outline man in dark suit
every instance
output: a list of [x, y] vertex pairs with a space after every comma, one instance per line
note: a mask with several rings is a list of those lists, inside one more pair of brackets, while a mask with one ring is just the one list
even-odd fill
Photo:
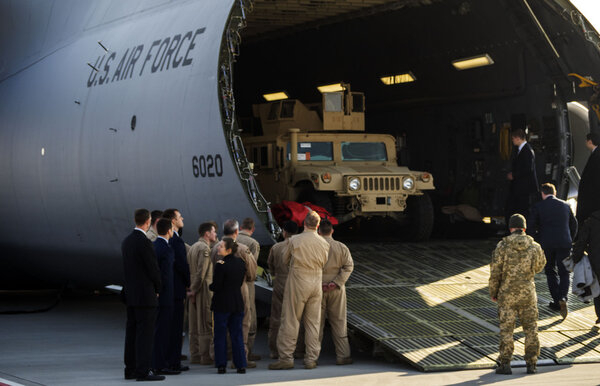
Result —
[[512, 167], [512, 171], [507, 174], [507, 179], [511, 181], [510, 186], [509, 196], [506, 207], [506, 217], [508, 225], [508, 219], [512, 214], [517, 213], [521, 214], [526, 218], [529, 213], [529, 209], [533, 195], [538, 192], [538, 183], [535, 164], [535, 155], [533, 150], [526, 140], [526, 136], [523, 129], [517, 129], [511, 132], [511, 137], [513, 145], [517, 147], [516, 151], [513, 156]]
[[169, 240], [173, 235], [173, 231], [171, 221], [162, 217], [156, 223], [157, 237], [153, 244], [160, 270], [162, 286], [160, 291], [158, 312], [154, 336], [153, 367], [156, 374], [174, 375], [181, 372], [169, 369], [167, 358], [168, 358], [169, 340], [171, 332], [171, 325], [173, 314], [173, 304], [174, 300], [173, 289], [173, 276], [174, 252], [169, 244]]
[[532, 213], [528, 221], [529, 227], [528, 231], [533, 235], [544, 251], [546, 258], [545, 272], [550, 293], [553, 299], [549, 307], [560, 312], [565, 319], [568, 313], [567, 304], [567, 295], [570, 287], [569, 273], [561, 261], [569, 256], [573, 239], [577, 232], [577, 221], [569, 205], [565, 202], [555, 197], [556, 191], [554, 184], [546, 183], [541, 186], [542, 201], [535, 204], [532, 209]]
[[584, 168], [582, 173], [578, 191], [577, 208], [577, 219], [581, 225], [593, 212], [600, 210], [600, 152], [597, 148], [600, 143], [600, 135], [597, 133], [587, 133], [586, 147], [592, 152]]
[[177, 371], [185, 371], [189, 370], [189, 366], [181, 366], [181, 357], [184, 313], [185, 300], [190, 283], [190, 274], [185, 243], [179, 234], [184, 225], [181, 213], [176, 209], [168, 209], [163, 212], [163, 217], [171, 221], [173, 232], [173, 237], [168, 241], [174, 252], [173, 281], [173, 315], [171, 333], [169, 341], [168, 357], [169, 369]]
[[157, 302], [161, 285], [160, 273], [152, 244], [146, 236], [146, 232], [150, 226], [151, 219], [150, 212], [145, 209], [137, 209], [134, 216], [136, 226], [132, 233], [124, 239], [121, 246], [123, 259], [125, 280], [124, 289], [124, 294], [127, 307], [127, 320], [124, 357], [125, 367], [125, 378], [141, 381], [156, 381], [165, 380], [164, 376], [154, 374], [150, 369]]

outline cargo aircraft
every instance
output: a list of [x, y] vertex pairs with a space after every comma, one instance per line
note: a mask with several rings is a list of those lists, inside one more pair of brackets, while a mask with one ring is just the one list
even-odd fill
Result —
[[588, 155], [577, 147], [588, 130], [599, 130], [593, 106], [599, 90], [582, 86], [572, 72], [591, 80], [600, 78], [600, 37], [587, 18], [568, 0], [287, 0], [180, 0], [18, 1], [0, 0], [0, 214], [1, 280], [19, 281], [25, 278], [93, 287], [122, 283], [121, 241], [131, 228], [135, 208], [161, 209], [177, 207], [184, 216], [186, 242], [194, 243], [198, 225], [205, 220], [252, 217], [260, 221], [255, 236], [263, 244], [272, 243], [278, 229], [256, 182], [239, 133], [261, 131], [251, 112], [253, 104], [263, 102], [263, 94], [281, 91], [307, 102], [320, 100], [316, 86], [347, 81], [369, 98], [366, 120], [367, 132], [392, 134], [398, 139], [398, 163], [432, 172], [436, 179], [435, 206], [466, 201], [488, 216], [501, 215], [506, 188], [505, 174], [510, 150], [505, 141], [506, 128], [526, 128], [536, 152], [539, 181], [555, 181], [563, 197], [570, 195], [566, 169], [574, 165], [580, 170]]

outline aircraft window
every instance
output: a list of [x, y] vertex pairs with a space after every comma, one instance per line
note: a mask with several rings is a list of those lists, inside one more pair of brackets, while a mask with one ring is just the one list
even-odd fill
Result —
[[[333, 161], [333, 146], [332, 142], [298, 142], [298, 161]], [[291, 158], [291, 147], [289, 143], [287, 145], [287, 159], [290, 160]]]
[[387, 155], [385, 143], [381, 142], [341, 142], [341, 153], [343, 161], [387, 161]]
[[343, 111], [343, 94], [340, 92], [333, 92], [329, 93], [324, 93], [324, 110], [328, 112], [339, 112]]
[[278, 115], [280, 106], [280, 102], [275, 102], [270, 105], [270, 108], [267, 120], [274, 120], [278, 119]]
[[353, 104], [352, 109], [353, 112], [364, 112], [364, 95], [361, 93], [352, 93], [352, 100]]
[[281, 109], [280, 118], [293, 118], [294, 114], [294, 112], [295, 100], [288, 100], [282, 102], [282, 107]]

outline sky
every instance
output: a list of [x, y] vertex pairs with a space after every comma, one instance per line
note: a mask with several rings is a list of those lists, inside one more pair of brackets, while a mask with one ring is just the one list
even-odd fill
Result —
[[578, 9], [584, 16], [594, 27], [596, 31], [600, 32], [600, 0], [571, 0], [571, 3], [575, 5]]

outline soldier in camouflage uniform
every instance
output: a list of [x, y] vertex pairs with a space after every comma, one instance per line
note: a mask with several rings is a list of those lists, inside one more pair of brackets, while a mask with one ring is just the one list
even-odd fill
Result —
[[490, 269], [489, 289], [492, 300], [497, 301], [499, 310], [500, 338], [497, 374], [511, 374], [510, 363], [514, 349], [513, 334], [517, 315], [525, 333], [525, 359], [527, 366], [527, 374], [537, 373], [536, 365], [540, 350], [540, 346], [537, 331], [537, 323], [538, 315], [536, 291], [534, 281], [534, 275], [542, 271], [546, 263], [545, 257], [540, 245], [529, 236], [525, 234], [526, 224], [525, 218], [519, 214], [513, 214], [509, 221], [510, 235], [501, 240], [493, 253]]

